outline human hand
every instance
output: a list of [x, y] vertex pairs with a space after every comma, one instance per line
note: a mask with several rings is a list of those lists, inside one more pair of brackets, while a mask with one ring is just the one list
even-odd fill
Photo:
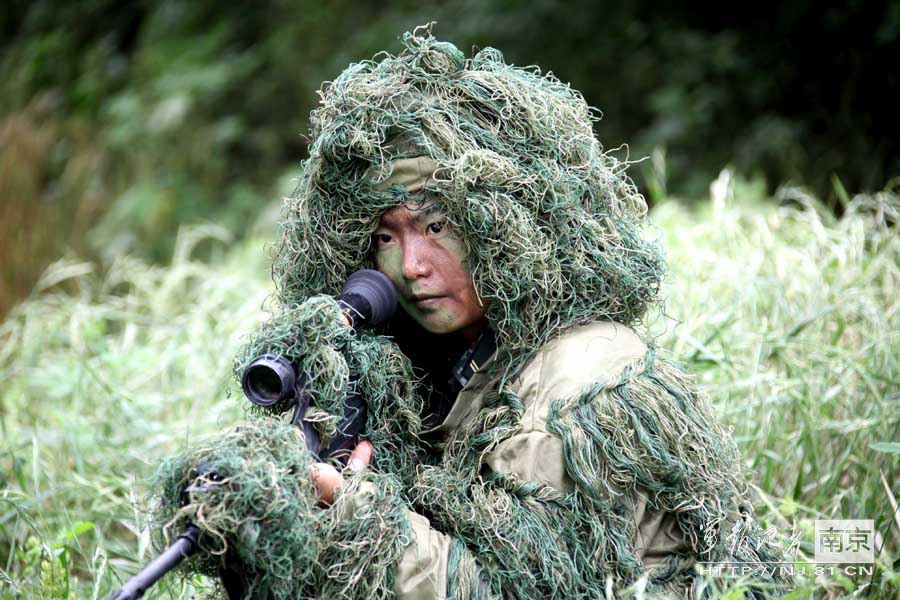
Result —
[[[330, 464], [318, 462], [310, 466], [308, 475], [316, 490], [320, 503], [329, 507], [334, 501], [338, 491], [343, 487], [344, 481], [343, 475]], [[371, 461], [373, 450], [371, 442], [362, 439], [352, 451], [346, 467], [353, 473], [357, 473], [363, 470]]]

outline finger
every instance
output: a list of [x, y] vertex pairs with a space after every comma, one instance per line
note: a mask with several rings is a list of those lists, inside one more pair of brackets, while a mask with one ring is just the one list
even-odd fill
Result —
[[332, 504], [337, 492], [343, 485], [344, 481], [342, 475], [331, 465], [324, 463], [315, 463], [309, 467], [308, 476], [314, 487], [318, 497], [321, 502], [326, 505]]
[[368, 440], [362, 440], [357, 445], [351, 454], [348, 463], [348, 467], [352, 472], [357, 473], [363, 470], [366, 466], [370, 464], [373, 453], [373, 445]]

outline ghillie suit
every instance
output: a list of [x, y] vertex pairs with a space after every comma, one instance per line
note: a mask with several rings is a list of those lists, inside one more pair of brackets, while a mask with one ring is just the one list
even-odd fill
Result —
[[[323, 374], [316, 385], [324, 432], [337, 417], [340, 397], [355, 374], [377, 408], [369, 413], [368, 431], [375, 444], [375, 465], [366, 476], [374, 485], [350, 484], [341, 522], [345, 556], [319, 554], [303, 568], [325, 589], [333, 589], [326, 580], [379, 582], [379, 586], [347, 588], [344, 597], [361, 598], [393, 592], [404, 598], [601, 598], [628, 587], [649, 592], [699, 594], [704, 582], [693, 573], [696, 562], [729, 561], [740, 565], [779, 559], [779, 553], [763, 543], [748, 504], [737, 450], [685, 373], [646, 346], [630, 329], [655, 299], [665, 266], [659, 248], [640, 235], [645, 203], [623, 172], [626, 166], [602, 150], [593, 133], [591, 111], [579, 94], [550, 75], [506, 65], [498, 51], [486, 48], [467, 60], [456, 47], [420, 31], [404, 36], [405, 51], [398, 56], [352, 65], [322, 90], [321, 106], [311, 114], [313, 143], [297, 188], [286, 205], [283, 233], [274, 268], [280, 312], [254, 337], [236, 368], [264, 350], [279, 353]], [[321, 309], [337, 310], [315, 294], [337, 294], [349, 273], [372, 264], [371, 239], [383, 211], [408, 201], [437, 201], [455, 235], [464, 241], [475, 290], [488, 301], [487, 316], [498, 350], [465, 385], [429, 447], [419, 416], [430, 391], [389, 339], [369, 333], [354, 334], [312, 314]], [[366, 559], [364, 553], [390, 532], [395, 523], [404, 553], [384, 552]], [[298, 502], [296, 519], [322, 523], [321, 509]], [[400, 330], [388, 329], [411, 359], [418, 360]], [[289, 560], [290, 547], [269, 551], [269, 561]], [[384, 516], [384, 526], [371, 528], [371, 506]], [[240, 521], [234, 522], [229, 539], [241, 545]], [[757, 573], [758, 594], [772, 581]]]
[[[340, 597], [350, 588], [361, 597], [380, 597], [392, 585], [390, 565], [400, 557], [409, 534], [402, 503], [402, 490], [396, 481], [385, 481], [384, 497], [389, 504], [370, 503], [365, 511], [357, 510], [351, 523], [341, 519], [341, 503], [327, 511], [317, 507], [315, 489], [306, 475], [312, 461], [299, 428], [276, 419], [258, 419], [239, 425], [163, 463], [155, 477], [159, 494], [153, 517], [158, 520], [157, 544], [166, 545], [191, 522], [201, 528], [201, 553], [186, 565], [187, 571], [222, 577], [242, 590], [246, 598]], [[348, 557], [355, 552], [366, 564], [370, 578], [358, 579], [362, 569], [353, 567]], [[378, 560], [383, 564], [379, 570], [370, 567]], [[366, 535], [357, 535], [362, 525]]]

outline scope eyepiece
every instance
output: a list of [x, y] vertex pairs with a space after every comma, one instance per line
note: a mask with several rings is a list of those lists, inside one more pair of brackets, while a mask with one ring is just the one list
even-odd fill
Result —
[[296, 371], [291, 363], [282, 357], [270, 354], [264, 354], [255, 359], [245, 370], [242, 377], [241, 383], [244, 394], [252, 403], [262, 407], [268, 407], [288, 398], [294, 394], [297, 377]]
[[363, 269], [355, 272], [349, 276], [344, 285], [338, 300], [345, 310], [349, 312], [353, 327], [357, 328], [364, 325], [376, 325], [385, 322], [391, 318], [396, 310], [397, 304], [397, 294], [394, 286], [387, 276], [378, 271], [370, 269]]

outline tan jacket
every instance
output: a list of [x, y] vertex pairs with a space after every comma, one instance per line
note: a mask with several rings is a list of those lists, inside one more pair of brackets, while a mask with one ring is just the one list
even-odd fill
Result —
[[[555, 400], [577, 396], [591, 383], [615, 379], [628, 366], [645, 356], [647, 347], [629, 327], [610, 322], [599, 322], [569, 330], [545, 345], [511, 384], [510, 390], [523, 400], [525, 407], [520, 430], [484, 457], [482, 467], [497, 472], [510, 471], [522, 479], [537, 481], [563, 492], [571, 492], [575, 485], [565, 471], [562, 440], [546, 428], [548, 410]], [[399, 566], [395, 587], [397, 597], [406, 600], [429, 600], [447, 597], [447, 569], [451, 537], [432, 528], [427, 518], [410, 511], [408, 517], [416, 536], [406, 549]], [[638, 493], [628, 498], [636, 525], [635, 547], [646, 568], [651, 569], [669, 554], [689, 548], [689, 544], [679, 530], [672, 514], [652, 511], [647, 506], [646, 497]], [[448, 416], [438, 429], [449, 434], [459, 429], [476, 417], [484, 404], [486, 393], [496, 383], [483, 373], [476, 373], [459, 394]]]

